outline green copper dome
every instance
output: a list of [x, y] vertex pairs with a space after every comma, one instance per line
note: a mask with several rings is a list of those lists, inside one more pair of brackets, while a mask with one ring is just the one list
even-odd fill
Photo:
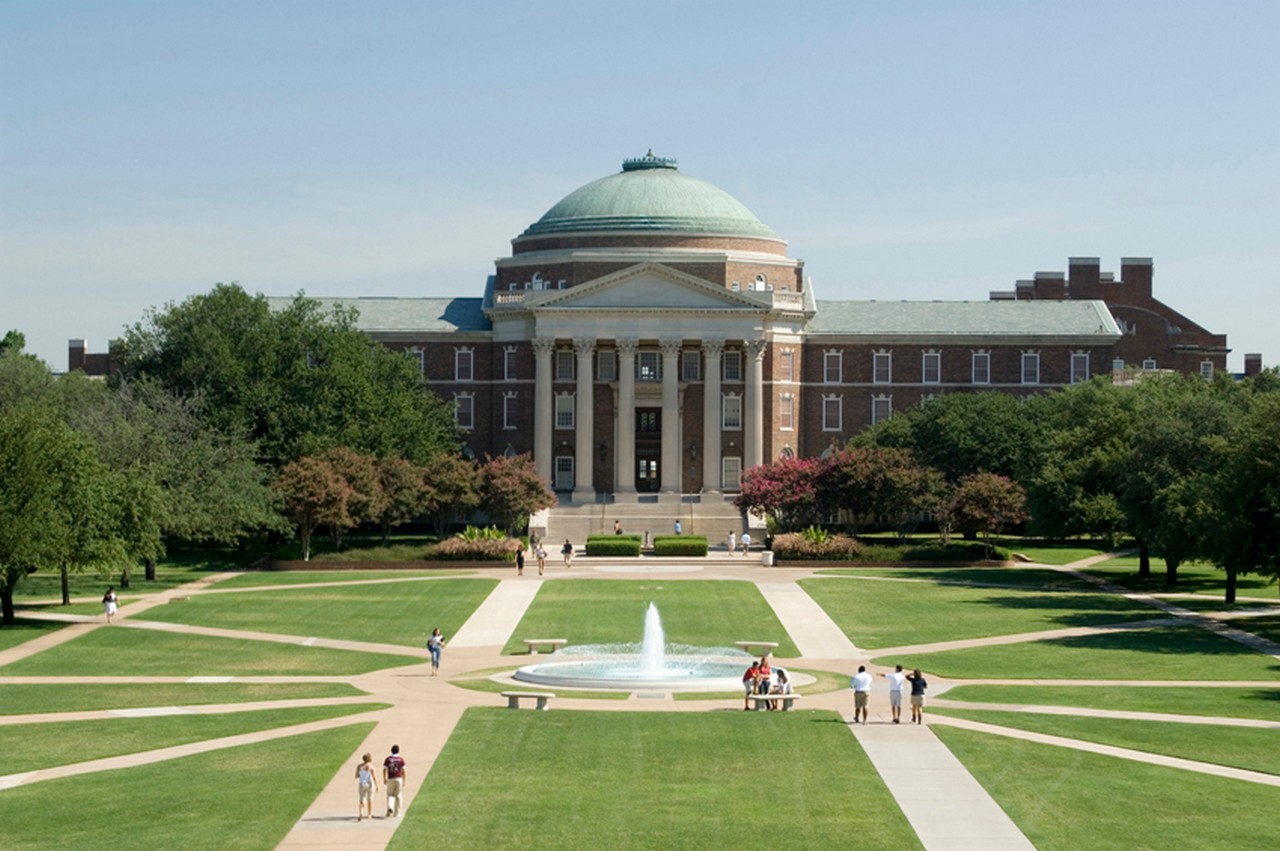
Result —
[[585, 185], [566, 196], [520, 236], [527, 237], [589, 231], [626, 231], [689, 232], [777, 239], [777, 235], [745, 206], [713, 184], [679, 173], [675, 160], [655, 157], [651, 152], [644, 157], [624, 161], [622, 171]]

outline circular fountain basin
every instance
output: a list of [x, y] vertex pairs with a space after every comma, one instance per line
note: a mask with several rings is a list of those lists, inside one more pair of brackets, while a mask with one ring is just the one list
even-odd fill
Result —
[[567, 661], [552, 661], [522, 667], [514, 673], [513, 679], [523, 682], [571, 688], [606, 689], [657, 689], [679, 691], [723, 691], [740, 689], [742, 673], [749, 662], [745, 657], [740, 661], [709, 660], [698, 657], [667, 656], [661, 670], [642, 673], [639, 659], [634, 655], [620, 655], [612, 657], [597, 657]]

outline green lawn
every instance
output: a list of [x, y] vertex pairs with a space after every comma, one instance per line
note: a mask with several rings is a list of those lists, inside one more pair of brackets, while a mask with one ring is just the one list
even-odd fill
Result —
[[817, 572], [822, 576], [880, 577], [885, 578], [930, 580], [941, 584], [950, 583], [960, 584], [969, 583], [987, 586], [999, 586], [1029, 590], [1091, 592], [1096, 591], [1096, 586], [1084, 579], [1075, 575], [1042, 568], [1010, 566], [1002, 567], [965, 567], [919, 567], [850, 569], [844, 568], [823, 569]]
[[934, 714], [958, 717], [1007, 727], [1237, 768], [1280, 775], [1280, 747], [1276, 746], [1280, 731], [1205, 724], [1190, 724], [1153, 721], [1109, 719], [934, 707]]
[[352, 686], [338, 683], [290, 683], [268, 684], [242, 683], [148, 683], [6, 684], [0, 678], [0, 714], [7, 715], [152, 707], [182, 706], [333, 697], [359, 696], [366, 693]]
[[1269, 851], [1275, 847], [1274, 815], [1278, 792], [1276, 788], [1071, 750], [936, 725], [931, 728], [960, 759], [1040, 851], [1096, 851], [1185, 848], [1217, 848], [1235, 851]]
[[17, 773], [55, 765], [71, 764], [263, 730], [267, 730], [385, 708], [386, 704], [362, 704], [262, 710], [204, 715], [181, 715], [39, 723], [0, 726], [5, 742], [5, 773]]
[[65, 643], [0, 668], [0, 676], [99, 676], [120, 675], [143, 676], [327, 675], [354, 674], [415, 663], [412, 657], [214, 637], [195, 636], [119, 627], [107, 627], [94, 630]]
[[752, 713], [513, 712], [496, 709], [468, 709], [425, 781], [430, 796], [417, 798], [390, 844], [390, 849], [543, 847], [548, 848], [717, 848], [776, 844], [804, 848], [848, 847], [853, 836], [865, 848], [920, 848], [914, 834], [839, 715], [830, 712]]
[[667, 642], [708, 647], [732, 647], [735, 640], [777, 641], [776, 656], [795, 657], [799, 652], [756, 587], [749, 582], [655, 579], [634, 581], [596, 580], [555, 581], [544, 583], [503, 651], [508, 654], [528, 652], [522, 638], [566, 638], [572, 645], [642, 641], [645, 612], [650, 602], [656, 603], [662, 619]]
[[493, 579], [447, 579], [438, 581], [328, 587], [320, 586], [242, 594], [204, 594], [153, 609], [139, 617], [149, 620], [296, 635], [323, 637], [423, 647], [433, 627], [439, 626], [447, 637], [454, 634], [498, 584]]
[[1006, 547], [1029, 558], [1034, 562], [1045, 564], [1064, 565], [1102, 554], [1106, 550], [1076, 545], [1065, 545], [1025, 544], [1015, 541], [1000, 543]]
[[[10, 851], [56, 848], [98, 851], [104, 848], [214, 848], [224, 851], [275, 848], [372, 729], [372, 723], [359, 723], [334, 729], [182, 758], [150, 765], [47, 781], [0, 792], [0, 824], [4, 825], [4, 846]], [[354, 791], [350, 815], [355, 815]]]
[[[1139, 558], [1126, 556], [1107, 560], [1087, 568], [1086, 572], [1099, 576], [1130, 589], [1150, 592], [1173, 591], [1216, 596], [1221, 599], [1225, 593], [1226, 573], [1209, 564], [1189, 564], [1180, 566], [1178, 570], [1178, 585], [1169, 589], [1165, 584], [1165, 571], [1163, 562], [1153, 558], [1151, 564], [1151, 575], [1145, 579], [1137, 576]], [[1238, 576], [1237, 593], [1242, 596], [1277, 597], [1276, 581], [1254, 574]]]
[[217, 589], [236, 588], [252, 588], [281, 585], [319, 584], [378, 579], [420, 579], [425, 577], [438, 578], [464, 575], [472, 571], [436, 570], [352, 570], [306, 571], [259, 571], [245, 572], [219, 582], [213, 587]]
[[1184, 626], [1115, 632], [974, 649], [957, 650], [875, 660], [881, 664], [899, 663], [950, 678], [977, 679], [1121, 679], [1144, 680], [1280, 680], [1280, 662], [1235, 642], [1192, 626]]
[[1280, 684], [1275, 688], [1185, 687], [1173, 688], [1151, 687], [1080, 686], [962, 685], [950, 689], [938, 697], [960, 701], [1057, 706], [1126, 711], [1215, 716], [1280, 721]]
[[64, 628], [66, 624], [29, 620], [17, 617], [14, 624], [0, 627], [0, 650], [12, 648], [31, 640]]
[[[869, 581], [841, 579], [805, 579], [799, 583], [858, 647], [885, 647], [1149, 619], [1163, 616], [1158, 610], [1120, 596], [1099, 591], [1065, 592], [1042, 590], [1018, 590], [942, 584]], [[944, 610], [945, 617], [933, 616]]]
[[1280, 643], [1280, 615], [1236, 619], [1228, 622], [1231, 626], [1275, 642]]

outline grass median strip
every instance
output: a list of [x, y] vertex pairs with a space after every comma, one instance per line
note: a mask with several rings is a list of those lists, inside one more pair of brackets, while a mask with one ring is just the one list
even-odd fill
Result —
[[123, 718], [0, 726], [6, 741], [4, 773], [15, 773], [145, 751], [355, 714], [385, 708], [385, 704], [369, 703], [198, 715], [187, 714], [138, 718]]
[[[4, 825], [3, 843], [8, 851], [51, 848], [94, 851], [114, 847], [151, 848], [214, 848], [225, 851], [276, 847], [373, 728], [373, 723], [355, 723], [339, 728], [181, 758], [155, 764], [48, 781], [0, 792], [0, 824]], [[355, 809], [353, 782], [351, 815]]]
[[1086, 848], [1098, 851], [1192, 847], [1232, 849], [1236, 851], [1273, 848], [1276, 788], [965, 730], [936, 725], [931, 728], [973, 774], [1040, 851], [1073, 851]]
[[1212, 716], [1280, 721], [1280, 683], [1274, 688], [1243, 688], [1182, 686], [1178, 688], [1097, 686], [963, 685], [950, 689], [938, 697], [959, 701], [1058, 706], [1091, 709]]
[[839, 715], [821, 712], [780, 713], [518, 712], [497, 708], [468, 710], [425, 780], [431, 799], [415, 803], [389, 845], [390, 849], [512, 847], [523, 844], [552, 848], [717, 848], [736, 844], [767, 844], [770, 836], [791, 847], [845, 847], [855, 835], [860, 846], [872, 848], [920, 848], [920, 843]]
[[7, 715], [195, 705], [317, 698], [358, 696], [366, 693], [352, 686], [338, 683], [291, 683], [269, 684], [247, 683], [94, 683], [6, 684], [0, 678], [0, 714]]
[[416, 580], [426, 578], [446, 578], [464, 575], [469, 571], [441, 570], [334, 570], [312, 571], [255, 571], [245, 572], [217, 583], [212, 589], [235, 589], [290, 585], [328, 584], [342, 582], [369, 580]]

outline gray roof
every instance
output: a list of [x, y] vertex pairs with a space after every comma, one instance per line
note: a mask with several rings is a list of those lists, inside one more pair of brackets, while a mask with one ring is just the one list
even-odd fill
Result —
[[[340, 297], [306, 297], [319, 303], [327, 311], [338, 305], [355, 308], [358, 312], [357, 328], [370, 334], [405, 332], [462, 332], [491, 330], [491, 323], [482, 313], [482, 298]], [[293, 302], [293, 297], [267, 297], [271, 309], [283, 309]]]
[[1065, 301], [849, 301], [817, 300], [815, 316], [808, 328], [811, 334], [893, 336], [897, 335], [980, 336], [990, 335], [1119, 337], [1121, 332], [1104, 302], [1087, 300]]

